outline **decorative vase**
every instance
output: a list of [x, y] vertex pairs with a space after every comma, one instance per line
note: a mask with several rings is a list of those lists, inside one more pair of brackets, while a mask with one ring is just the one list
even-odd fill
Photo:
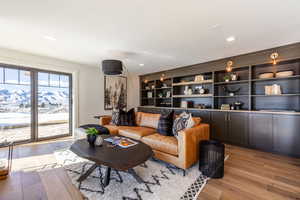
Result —
[[275, 95], [281, 95], [282, 93], [281, 94], [281, 89], [280, 85], [277, 84], [273, 84], [272, 87], [272, 94]]
[[95, 140], [96, 142], [97, 135], [87, 135], [87, 140], [91, 146], [94, 146], [95, 144]]
[[233, 81], [237, 81], [238, 79], [238, 78], [237, 74], [233, 73], [232, 75], [231, 73], [231, 80]]
[[152, 97], [152, 92], [148, 92], [147, 95], [148, 98], [152, 98], [153, 96]]
[[189, 87], [187, 86], [185, 86], [184, 93], [184, 95], [188, 95], [188, 91]]
[[95, 142], [93, 143], [97, 146], [101, 146], [102, 145], [104, 140], [103, 139], [99, 134], [96, 138]]

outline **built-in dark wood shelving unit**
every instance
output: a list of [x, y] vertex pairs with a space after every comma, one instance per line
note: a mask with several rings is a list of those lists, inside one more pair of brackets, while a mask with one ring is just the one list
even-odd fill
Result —
[[[290, 45], [271, 49], [194, 65], [173, 69], [166, 71], [142, 75], [140, 76], [141, 86], [141, 106], [137, 109], [144, 112], [161, 113], [166, 111], [173, 110], [178, 114], [185, 110], [196, 116], [201, 117], [203, 122], [210, 124], [210, 135], [212, 139], [218, 140], [236, 145], [282, 154], [300, 157], [300, 83], [300, 43]], [[232, 60], [234, 64], [232, 72], [239, 76], [237, 80], [226, 82], [224, 78], [227, 73], [225, 69], [228, 60]], [[159, 88], [164, 83], [159, 80], [163, 73], [168, 79], [167, 88], [162, 91], [170, 91], [170, 98], [158, 98], [158, 94], [161, 92]], [[244, 103], [240, 110], [220, 110], [222, 104], [232, 104], [238, 101]], [[280, 95], [266, 95], [265, 86], [271, 86], [275, 84], [279, 85], [281, 90]], [[155, 88], [152, 90], [154, 98], [146, 98], [148, 92], [144, 86], [155, 84]], [[293, 75], [286, 77], [276, 77], [276, 72], [289, 71], [293, 71]], [[277, 64], [273, 65], [269, 55], [276, 51], [279, 55]], [[272, 72], [274, 77], [266, 78], [261, 78], [261, 74]], [[200, 96], [198, 90], [201, 86], [209, 96]], [[191, 102], [187, 108], [182, 106], [183, 101]], [[203, 75], [204, 80], [194, 79], [198, 75]], [[185, 93], [186, 87], [191, 89], [192, 93]], [[234, 95], [229, 93], [234, 91]]]
[[[232, 105], [236, 102], [242, 102], [241, 110], [275, 110], [300, 111], [300, 59], [290, 59], [292, 60], [281, 61], [276, 65], [268, 63], [252, 65], [235, 68], [229, 73], [224, 70], [219, 70], [183, 76], [175, 76], [162, 80], [153, 80], [146, 82], [141, 82], [142, 87], [141, 92], [142, 97], [141, 104], [143, 106], [172, 107], [181, 109], [182, 101], [187, 101], [188, 108], [192, 108], [221, 109], [221, 104], [228, 104]], [[275, 77], [276, 72], [288, 70], [293, 70], [293, 75], [285, 77], [259, 78], [260, 74], [268, 72], [273, 72]], [[280, 85], [281, 91], [281, 95], [265, 95], [265, 86], [274, 84]], [[237, 76], [237, 80], [225, 81], [224, 77], [231, 77], [232, 73]], [[194, 80], [197, 75], [203, 75], [203, 80]], [[199, 90], [201, 88], [205, 89], [205, 94], [200, 94]], [[148, 98], [147, 93], [152, 92], [152, 98]], [[191, 90], [192, 92], [186, 93], [186, 90]], [[230, 95], [233, 91], [234, 95]], [[169, 93], [167, 97], [167, 92]]]

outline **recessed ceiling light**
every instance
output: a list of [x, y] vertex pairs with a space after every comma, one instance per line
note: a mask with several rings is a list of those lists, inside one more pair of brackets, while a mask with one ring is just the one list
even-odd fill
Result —
[[210, 29], [215, 29], [220, 27], [220, 24], [216, 24], [212, 26], [211, 25]]
[[231, 42], [235, 41], [235, 37], [233, 36], [231, 36], [227, 38], [226, 39], [227, 42]]
[[44, 36], [43, 38], [48, 40], [55, 41], [56, 41], [56, 38], [55, 38], [51, 36]]
[[142, 63], [140, 64], [138, 65], [140, 66], [144, 66], [144, 64]]

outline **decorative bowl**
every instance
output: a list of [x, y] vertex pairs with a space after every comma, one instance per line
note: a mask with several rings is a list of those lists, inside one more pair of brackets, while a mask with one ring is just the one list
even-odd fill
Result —
[[290, 70], [289, 71], [285, 71], [277, 72], [276, 75], [277, 78], [282, 78], [292, 76], [294, 75], [294, 72]]
[[268, 73], [263, 73], [259, 75], [259, 79], [273, 78], [274, 77], [274, 73], [270, 72], [266, 72]]

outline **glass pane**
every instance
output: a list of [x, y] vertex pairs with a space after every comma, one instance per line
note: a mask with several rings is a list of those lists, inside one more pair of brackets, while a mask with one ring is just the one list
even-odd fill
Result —
[[30, 78], [30, 72], [28, 71], [20, 70], [20, 84], [23, 84], [30, 85], [30, 80], [31, 76]]
[[70, 119], [69, 110], [69, 88], [67, 87], [65, 88], [40, 86], [38, 88], [38, 137], [41, 138], [52, 137], [62, 135], [69, 134], [70, 129], [69, 128]]
[[3, 70], [5, 69], [1, 68], [0, 69], [0, 83], [3, 83]]
[[64, 75], [60, 75], [60, 87], [69, 87], [69, 76]]
[[19, 80], [18, 82], [19, 72], [18, 74], [19, 70], [15, 69], [13, 69], [5, 68], [5, 83], [16, 84], [18, 84]]
[[[29, 140], [31, 137], [31, 89], [30, 85], [6, 84], [0, 84], [0, 143], [2, 143], [6, 140], [9, 141], [18, 141]], [[17, 70], [5, 70], [5, 72], [9, 72], [8, 76], [10, 81], [8, 82], [16, 82], [16, 78], [15, 73], [16, 75]]]
[[59, 87], [59, 75], [55, 74], [50, 74], [50, 86], [57, 87]]
[[39, 72], [38, 75], [38, 85], [41, 86], [48, 86], [49, 84], [49, 75], [50, 74], [46, 73]]

